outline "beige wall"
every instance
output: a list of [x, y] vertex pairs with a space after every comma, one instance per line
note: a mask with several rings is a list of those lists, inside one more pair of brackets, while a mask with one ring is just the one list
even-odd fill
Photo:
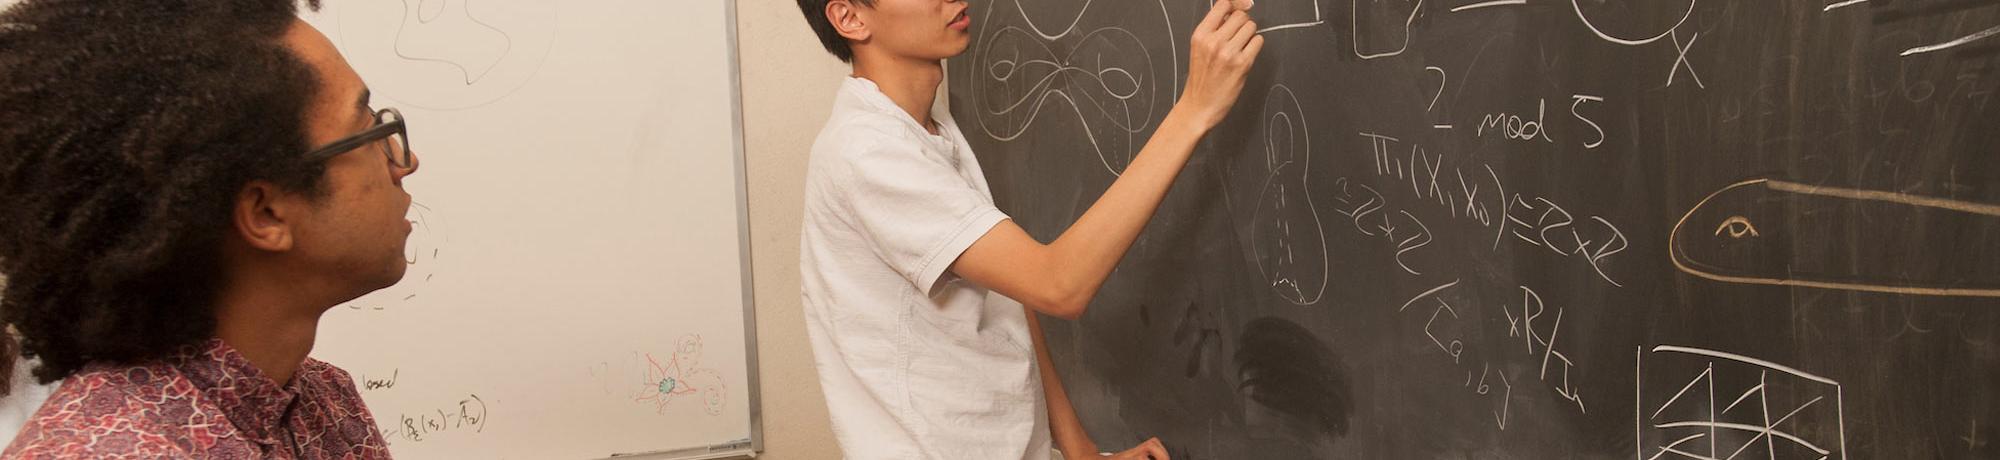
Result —
[[825, 52], [805, 23], [794, 0], [737, 0], [738, 26], [755, 295], [765, 456], [760, 458], [791, 460], [839, 458], [812, 358], [801, 308], [798, 244], [807, 151], [829, 112], [833, 93], [850, 68]]

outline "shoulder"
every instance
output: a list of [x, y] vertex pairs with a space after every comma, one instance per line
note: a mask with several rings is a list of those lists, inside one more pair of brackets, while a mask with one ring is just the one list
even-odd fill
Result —
[[[380, 441], [367, 439], [375, 437], [374, 420], [354, 380], [348, 372], [336, 366], [314, 359], [308, 358], [295, 378], [304, 388], [304, 392], [310, 400], [311, 412], [327, 417], [326, 421], [336, 427], [358, 445]], [[371, 429], [361, 430], [356, 426], [362, 426]]]
[[117, 445], [122, 456], [149, 457], [184, 457], [191, 454], [192, 440], [189, 430], [195, 419], [220, 417], [205, 408], [198, 391], [175, 371], [164, 365], [93, 366], [65, 380], [22, 429], [1, 458], [72, 458], [84, 455], [103, 456], [102, 446]]
[[886, 151], [914, 151], [921, 148], [920, 140], [896, 119], [888, 114], [866, 111], [852, 110], [848, 111], [837, 111], [828, 121], [814, 144], [813, 155], [815, 160], [827, 159], [831, 160], [854, 161], [875, 153]]
[[342, 384], [353, 387], [353, 379], [347, 371], [331, 364], [317, 359], [308, 357], [301, 365], [299, 369], [299, 375], [307, 377], [312, 381]]
[[836, 111], [835, 118], [831, 118], [813, 145], [807, 167], [807, 188], [809, 192], [816, 189], [839, 190], [851, 190], [872, 180], [880, 180], [884, 174], [928, 167], [922, 141], [902, 126], [899, 121], [887, 115], [868, 111]]

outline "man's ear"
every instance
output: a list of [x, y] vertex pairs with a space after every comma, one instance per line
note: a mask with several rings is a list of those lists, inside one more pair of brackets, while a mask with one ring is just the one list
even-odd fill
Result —
[[236, 196], [231, 213], [233, 228], [239, 238], [251, 247], [264, 251], [281, 252], [290, 250], [294, 244], [293, 226], [301, 218], [298, 199], [271, 182], [256, 179], [244, 185]]
[[871, 36], [871, 32], [860, 14], [862, 6], [854, 4], [851, 0], [831, 0], [827, 4], [825, 13], [829, 21], [840, 35], [849, 40], [858, 42], [865, 41]]

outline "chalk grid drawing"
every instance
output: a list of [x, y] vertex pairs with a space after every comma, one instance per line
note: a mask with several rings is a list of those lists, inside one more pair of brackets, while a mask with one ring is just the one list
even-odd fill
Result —
[[[1676, 459], [1728, 460], [1737, 458], [1845, 460], [1847, 456], [1842, 385], [1834, 380], [1765, 360], [1727, 352], [1683, 346], [1660, 345], [1648, 350], [1642, 347], [1635, 350], [1635, 458], [1641, 460]], [[1665, 375], [1670, 378], [1646, 380], [1647, 375]]]

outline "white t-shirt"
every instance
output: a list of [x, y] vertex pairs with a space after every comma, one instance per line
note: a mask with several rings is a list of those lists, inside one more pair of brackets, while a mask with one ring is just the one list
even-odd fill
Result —
[[15, 364], [11, 391], [6, 397], [0, 397], [0, 446], [9, 445], [26, 423], [61, 383], [37, 384], [30, 371], [39, 361], [19, 357]]
[[849, 77], [838, 92], [831, 116], [813, 147], [807, 174], [801, 246], [802, 293], [809, 332], [835, 435], [847, 459], [1048, 459], [1050, 450], [1046, 408], [1023, 306], [989, 291], [948, 273], [948, 268], [966, 248], [1007, 217], [995, 207], [980, 168], [960, 130], [944, 111], [933, 111], [941, 135], [930, 134], [867, 79]]

